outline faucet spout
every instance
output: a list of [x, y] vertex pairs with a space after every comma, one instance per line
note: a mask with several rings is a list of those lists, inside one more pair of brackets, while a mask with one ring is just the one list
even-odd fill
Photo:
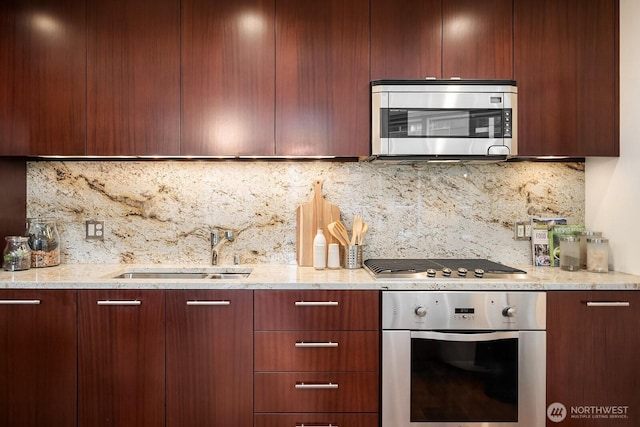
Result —
[[211, 265], [218, 265], [219, 259], [219, 251], [222, 245], [226, 242], [234, 242], [234, 236], [233, 231], [228, 230], [224, 232], [222, 239], [219, 238], [219, 235], [217, 229], [211, 233]]

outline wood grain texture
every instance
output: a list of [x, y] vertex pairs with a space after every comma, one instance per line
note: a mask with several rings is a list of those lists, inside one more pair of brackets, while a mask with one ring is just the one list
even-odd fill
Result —
[[378, 414], [372, 413], [356, 413], [352, 414], [342, 413], [300, 413], [286, 414], [282, 413], [280, 414], [256, 414], [255, 419], [254, 427], [294, 427], [303, 425], [312, 426], [326, 426], [330, 425], [334, 426], [357, 427], [379, 427]]
[[[379, 398], [378, 372], [355, 373], [333, 372], [328, 373], [322, 372], [298, 372], [292, 373], [256, 373], [254, 377], [255, 403], [255, 412], [378, 412]], [[295, 384], [338, 384], [336, 389], [296, 389]]]
[[616, 0], [598, 0], [587, 2], [579, 0], [514, 0], [514, 71], [519, 93], [518, 154], [522, 156], [545, 155], [572, 156], [619, 156], [619, 6]]
[[[379, 366], [379, 331], [304, 331], [288, 332], [255, 332], [254, 336], [255, 344], [255, 371], [349, 371], [353, 372], [372, 371], [378, 372]], [[330, 343], [336, 343], [336, 347], [296, 347], [296, 343]]]
[[[165, 427], [165, 346], [164, 295], [163, 291], [135, 290], [83, 290], [78, 296], [78, 426]], [[97, 300], [137, 300], [142, 301], [140, 306], [107, 306], [97, 305]]]
[[76, 291], [38, 290], [0, 290], [0, 300], [41, 300], [39, 305], [0, 305], [0, 409], [0, 426], [43, 427], [76, 426]]
[[369, 0], [306, 2], [295, 0], [280, 0], [277, 5], [276, 36], [276, 155], [305, 156], [319, 155], [338, 156], [365, 156], [369, 154], [369, 95]]
[[275, 51], [274, 28], [275, 0], [208, 1], [204, 0], [184, 0], [182, 4], [182, 155], [222, 155], [226, 156], [259, 155], [263, 156], [275, 154], [274, 134], [275, 130]]
[[340, 211], [339, 207], [328, 202], [322, 194], [322, 180], [317, 180], [313, 182], [314, 194], [312, 201], [301, 204], [296, 211], [296, 253], [297, 261], [299, 266], [313, 266], [313, 242], [317, 233], [318, 228], [322, 227], [327, 244], [338, 243], [337, 239], [329, 232], [327, 227], [330, 223], [340, 220]]
[[442, 65], [442, 78], [458, 77], [472, 79], [513, 79], [513, 49], [512, 0], [484, 0], [480, 2], [476, 0], [447, 0], [442, 3], [443, 10]]
[[[252, 318], [253, 292], [241, 290], [209, 291], [168, 291], [166, 295], [167, 313], [166, 333], [167, 337], [167, 400], [167, 427], [198, 426], [210, 425], [217, 426], [251, 426], [253, 417], [253, 325]], [[229, 306], [189, 306], [186, 301], [229, 301]]]
[[2, 209], [0, 209], [0, 245], [3, 249], [5, 244], [5, 237], [11, 235], [21, 235], [25, 232], [26, 210], [26, 160], [21, 158], [0, 158], [0, 181], [2, 184], [0, 187], [0, 200], [2, 200]]
[[[637, 369], [637, 356], [640, 349], [640, 337], [637, 333], [640, 299], [638, 292], [610, 291], [574, 291], [568, 292], [548, 292], [547, 297], [547, 403], [562, 402], [568, 409], [572, 406], [629, 406], [629, 411], [640, 406], [640, 394], [636, 393], [640, 385], [640, 375]], [[631, 426], [637, 424], [637, 419], [630, 412], [628, 419], [597, 419], [597, 426]], [[629, 301], [631, 307], [587, 307], [586, 301], [610, 302]], [[561, 424], [571, 427], [593, 425], [594, 419], [574, 419], [568, 416]], [[547, 426], [558, 424], [547, 420]]]
[[[375, 291], [313, 290], [269, 290], [269, 291], [254, 291], [254, 331], [290, 330], [321, 330], [328, 331], [351, 330], [379, 330], [379, 292]], [[300, 306], [295, 305], [296, 301], [315, 302], [322, 302], [329, 301], [338, 302], [337, 306], [322, 306], [318, 307]]]
[[124, 0], [88, 2], [87, 6], [88, 38], [87, 59], [87, 155], [179, 155], [180, 130], [180, 0], [137, 0], [133, 2]]
[[0, 81], [2, 85], [0, 92], [0, 155], [83, 155], [85, 151], [85, 121], [86, 37], [85, 2], [81, 0], [49, 0], [45, 2], [36, 0], [6, 0], [0, 8]]
[[442, 0], [404, 0], [401, 4], [396, 0], [371, 0], [371, 79], [423, 79], [427, 77], [442, 78]]

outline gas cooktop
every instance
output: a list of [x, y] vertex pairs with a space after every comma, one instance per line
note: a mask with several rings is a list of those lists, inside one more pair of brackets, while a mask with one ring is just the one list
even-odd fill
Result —
[[502, 279], [526, 279], [526, 271], [518, 269], [485, 259], [369, 259], [364, 261], [364, 268], [376, 279], [428, 279], [432, 278], [449, 279], [462, 279], [466, 278], [479, 279], [485, 278]]

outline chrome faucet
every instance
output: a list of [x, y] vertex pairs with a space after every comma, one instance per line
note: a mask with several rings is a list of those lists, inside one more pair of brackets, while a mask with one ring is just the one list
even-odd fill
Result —
[[219, 238], [219, 234], [217, 230], [214, 230], [211, 234], [211, 265], [218, 265], [219, 255], [219, 249], [226, 241], [233, 242], [234, 240], [234, 236], [233, 231], [228, 230], [224, 232], [222, 239]]

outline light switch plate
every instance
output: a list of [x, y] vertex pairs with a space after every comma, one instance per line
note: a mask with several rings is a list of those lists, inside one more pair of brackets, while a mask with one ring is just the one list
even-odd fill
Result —
[[86, 239], [91, 240], [104, 240], [104, 221], [87, 220], [85, 223], [86, 229]]

